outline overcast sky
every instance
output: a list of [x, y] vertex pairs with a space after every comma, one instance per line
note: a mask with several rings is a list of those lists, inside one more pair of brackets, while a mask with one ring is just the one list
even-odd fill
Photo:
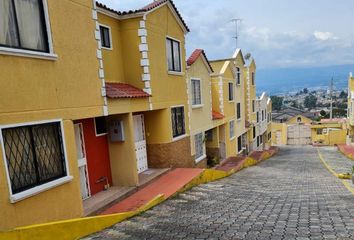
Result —
[[[175, 4], [181, 13], [191, 31], [187, 36], [187, 54], [191, 53], [195, 48], [203, 48], [206, 52], [209, 59], [215, 59], [231, 56], [235, 48], [235, 26], [230, 20], [234, 18], [242, 18], [239, 45], [245, 54], [250, 52], [257, 62], [258, 68], [299, 67], [325, 66], [329, 65], [354, 64], [354, 0], [348, 0], [225, 0], [174, 0]], [[153, 0], [99, 0], [115, 10], [139, 9]]]

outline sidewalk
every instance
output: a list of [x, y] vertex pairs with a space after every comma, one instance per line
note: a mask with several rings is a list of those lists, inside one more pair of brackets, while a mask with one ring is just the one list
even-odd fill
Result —
[[354, 162], [342, 154], [338, 153], [338, 150], [334, 147], [320, 147], [322, 148], [318, 148], [318, 150], [321, 154], [323, 158], [324, 163], [326, 164], [328, 168], [332, 169], [332, 170], [336, 175], [350, 173], [351, 175], [352, 167], [354, 164]]
[[346, 156], [352, 160], [354, 160], [354, 146], [344, 144], [341, 144], [337, 145], [338, 150]]
[[122, 201], [111, 207], [102, 212], [101, 215], [105, 215], [124, 212], [133, 211], [138, 209], [143, 206], [154, 198], [159, 194], [163, 194], [165, 198], [168, 198], [191, 181], [193, 179], [200, 175], [203, 171], [203, 169], [191, 168], [177, 168], [167, 173], [159, 178], [153, 182]]

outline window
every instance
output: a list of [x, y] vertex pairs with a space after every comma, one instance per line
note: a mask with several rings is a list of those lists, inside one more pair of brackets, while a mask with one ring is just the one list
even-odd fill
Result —
[[322, 135], [323, 133], [323, 129], [322, 128], [318, 128], [317, 131], [317, 135]]
[[270, 140], [272, 136], [272, 133], [270, 131], [268, 134], [268, 140]]
[[260, 136], [257, 136], [257, 147], [261, 146], [260, 145]]
[[168, 65], [168, 71], [179, 72], [181, 72], [181, 61], [180, 44], [178, 41], [168, 38], [166, 40], [166, 46]]
[[253, 139], [257, 138], [256, 137], [256, 129], [257, 128], [253, 127]]
[[230, 82], [228, 84], [229, 100], [229, 101], [233, 101], [234, 99], [233, 84], [234, 83]]
[[195, 157], [196, 161], [201, 160], [200, 157], [201, 159], [204, 155], [204, 148], [203, 133], [200, 133], [195, 135], [195, 150], [196, 154]]
[[235, 136], [235, 121], [233, 120], [229, 122], [230, 137], [230, 139], [234, 138]]
[[46, 24], [43, 4], [42, 0], [2, 0], [0, 3], [0, 21], [1, 25], [0, 32], [0, 46], [43, 52], [49, 52], [49, 45]]
[[238, 152], [241, 152], [242, 148], [242, 136], [239, 136], [237, 140], [238, 150]]
[[237, 103], [237, 119], [241, 119], [241, 103]]
[[192, 99], [192, 105], [201, 105], [201, 85], [200, 87], [201, 81], [197, 79], [191, 79], [191, 83]]
[[13, 195], [67, 176], [67, 168], [65, 158], [62, 129], [60, 121], [42, 124], [22, 126], [18, 127], [3, 128], [1, 132], [3, 137], [3, 149], [5, 154], [6, 162], [11, 189]]
[[96, 136], [100, 136], [108, 134], [107, 133], [107, 129], [105, 117], [96, 117], [95, 119], [94, 117], [95, 130]]
[[239, 85], [241, 84], [241, 72], [239, 67], [236, 67], [236, 84]]
[[255, 100], [252, 100], [252, 112], [255, 112]]
[[252, 72], [252, 85], [255, 85], [255, 74], [256, 73]]
[[260, 118], [259, 114], [260, 115], [258, 111], [257, 113], [257, 124], [259, 121], [259, 116]]
[[299, 123], [302, 121], [301, 117], [298, 117], [297, 119], [297, 123], [298, 121]]
[[264, 110], [262, 110], [262, 121], [264, 121], [264, 116], [265, 118], [264, 114]]
[[177, 137], [185, 134], [185, 130], [184, 111], [184, 107], [175, 107], [171, 109], [172, 126], [173, 132], [173, 138], [175, 138]]
[[106, 26], [100, 25], [100, 29], [101, 41], [101, 47], [104, 48], [108, 49], [112, 49], [112, 43], [111, 34], [111, 30], [110, 28]]
[[213, 141], [213, 130], [211, 130], [213, 129], [209, 130], [205, 132], [205, 136], [207, 141]]
[[263, 144], [263, 135], [258, 137], [260, 138], [260, 144]]

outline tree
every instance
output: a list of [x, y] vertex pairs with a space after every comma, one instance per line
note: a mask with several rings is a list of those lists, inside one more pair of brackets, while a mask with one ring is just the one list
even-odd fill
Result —
[[307, 94], [308, 93], [308, 89], [306, 88], [304, 88], [303, 91], [304, 94]]
[[308, 97], [307, 95], [304, 101], [304, 106], [309, 109], [315, 108], [316, 106], [317, 101], [317, 97], [313, 95], [309, 95]]
[[281, 110], [283, 103], [283, 97], [276, 96], [272, 96], [270, 97], [272, 101], [272, 109], [275, 110]]
[[339, 98], [347, 98], [347, 95], [344, 90], [342, 90], [339, 96]]
[[326, 116], [327, 112], [326, 114], [326, 111], [322, 110], [321, 109], [320, 114], [322, 117]]
[[290, 107], [299, 108], [299, 106], [297, 102], [298, 101], [292, 101], [290, 105]]

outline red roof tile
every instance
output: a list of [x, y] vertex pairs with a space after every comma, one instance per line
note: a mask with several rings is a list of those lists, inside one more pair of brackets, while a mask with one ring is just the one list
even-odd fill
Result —
[[129, 84], [123, 83], [106, 83], [106, 93], [108, 98], [145, 98], [150, 96], [149, 94], [140, 89], [133, 86]]
[[151, 3], [140, 9], [135, 10], [123, 11], [117, 11], [108, 7], [104, 4], [97, 2], [96, 3], [97, 6], [104, 9], [112, 12], [117, 14], [118, 15], [125, 15], [134, 14], [138, 13], [147, 12], [156, 8], [165, 3], [170, 2], [172, 6], [176, 12], [182, 23], [187, 31], [188, 33], [190, 30], [185, 22], [182, 17], [172, 0], [159, 0]]
[[224, 117], [224, 115], [216, 111], [212, 111], [212, 119], [215, 120], [223, 119]]
[[207, 57], [206, 56], [205, 51], [202, 49], [196, 49], [191, 55], [188, 59], [187, 61], [187, 65], [189, 66], [193, 65], [196, 60], [198, 59], [201, 54], [203, 55], [212, 72], [213, 72], [213, 69], [210, 64]]

